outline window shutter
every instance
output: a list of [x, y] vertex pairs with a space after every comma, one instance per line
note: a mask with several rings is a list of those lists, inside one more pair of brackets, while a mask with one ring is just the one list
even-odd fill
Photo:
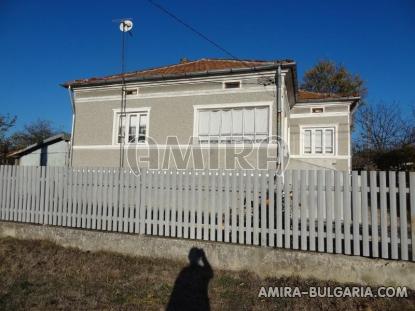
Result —
[[315, 130], [315, 152], [318, 153], [322, 153], [323, 151], [323, 130], [319, 129], [317, 130]]
[[199, 114], [199, 130], [198, 128], [199, 135], [209, 135], [209, 116], [210, 112], [208, 111], [200, 111]]
[[326, 129], [325, 132], [325, 153], [329, 153], [330, 154], [334, 152], [333, 148], [334, 142], [334, 133], [332, 129]]
[[311, 138], [312, 140], [311, 130], [305, 130], [304, 133], [304, 153], [311, 153], [311, 143], [312, 145]]

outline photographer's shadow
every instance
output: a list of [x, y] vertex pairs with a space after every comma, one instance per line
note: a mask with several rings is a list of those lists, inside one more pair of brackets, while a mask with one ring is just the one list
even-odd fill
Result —
[[188, 253], [189, 265], [182, 269], [175, 282], [174, 287], [167, 306], [166, 310], [210, 310], [208, 291], [209, 282], [213, 277], [213, 271], [207, 259], [203, 250], [195, 247], [193, 247]]

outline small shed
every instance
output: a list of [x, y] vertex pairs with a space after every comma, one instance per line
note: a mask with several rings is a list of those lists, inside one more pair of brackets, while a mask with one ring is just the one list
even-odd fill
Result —
[[29, 146], [25, 148], [14, 152], [8, 155], [8, 157], [14, 159], [14, 164], [22, 166], [68, 166], [69, 162], [69, 138], [64, 134], [58, 134], [35, 144]]

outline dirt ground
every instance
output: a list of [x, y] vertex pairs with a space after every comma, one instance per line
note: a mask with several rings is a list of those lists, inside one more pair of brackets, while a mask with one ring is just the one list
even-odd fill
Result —
[[[307, 298], [258, 298], [261, 287], [290, 286], [306, 290], [311, 286], [345, 286], [331, 282], [325, 282], [295, 278], [261, 279], [250, 273], [245, 272], [211, 271], [193, 270], [182, 263], [172, 261], [130, 257], [106, 252], [92, 253], [69, 248], [64, 248], [49, 242], [9, 239], [0, 239], [0, 310], [54, 310], [58, 309], [75, 310], [163, 310], [169, 305], [173, 310], [172, 301], [180, 301], [186, 303], [187, 309], [238, 310], [415, 310], [415, 293], [408, 290], [410, 298]], [[196, 277], [194, 272], [200, 273]]]

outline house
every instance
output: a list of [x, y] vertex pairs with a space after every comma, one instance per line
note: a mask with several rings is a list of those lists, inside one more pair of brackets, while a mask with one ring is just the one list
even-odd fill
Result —
[[70, 139], [64, 134], [58, 134], [35, 144], [29, 146], [23, 149], [10, 153], [7, 157], [14, 159], [14, 164], [22, 166], [68, 166], [69, 162], [69, 149], [70, 151], [69, 143]]
[[[204, 166], [209, 161], [209, 167], [228, 168], [236, 162], [238, 168], [245, 168], [243, 160], [257, 168], [270, 168], [269, 163], [295, 169], [320, 169], [351, 170], [350, 132], [352, 115], [360, 97], [345, 97], [338, 95], [309, 92], [298, 89], [296, 63], [290, 60], [272, 61], [213, 59], [202, 59], [194, 61], [183, 59], [177, 64], [115, 75], [69, 81], [62, 85], [69, 90], [73, 110], [72, 151], [71, 162], [72, 166], [98, 166], [115, 167], [127, 165], [157, 167], [178, 166], [178, 150], [187, 167], [200, 167], [200, 155]], [[189, 146], [194, 149], [188, 158], [187, 153]]]

